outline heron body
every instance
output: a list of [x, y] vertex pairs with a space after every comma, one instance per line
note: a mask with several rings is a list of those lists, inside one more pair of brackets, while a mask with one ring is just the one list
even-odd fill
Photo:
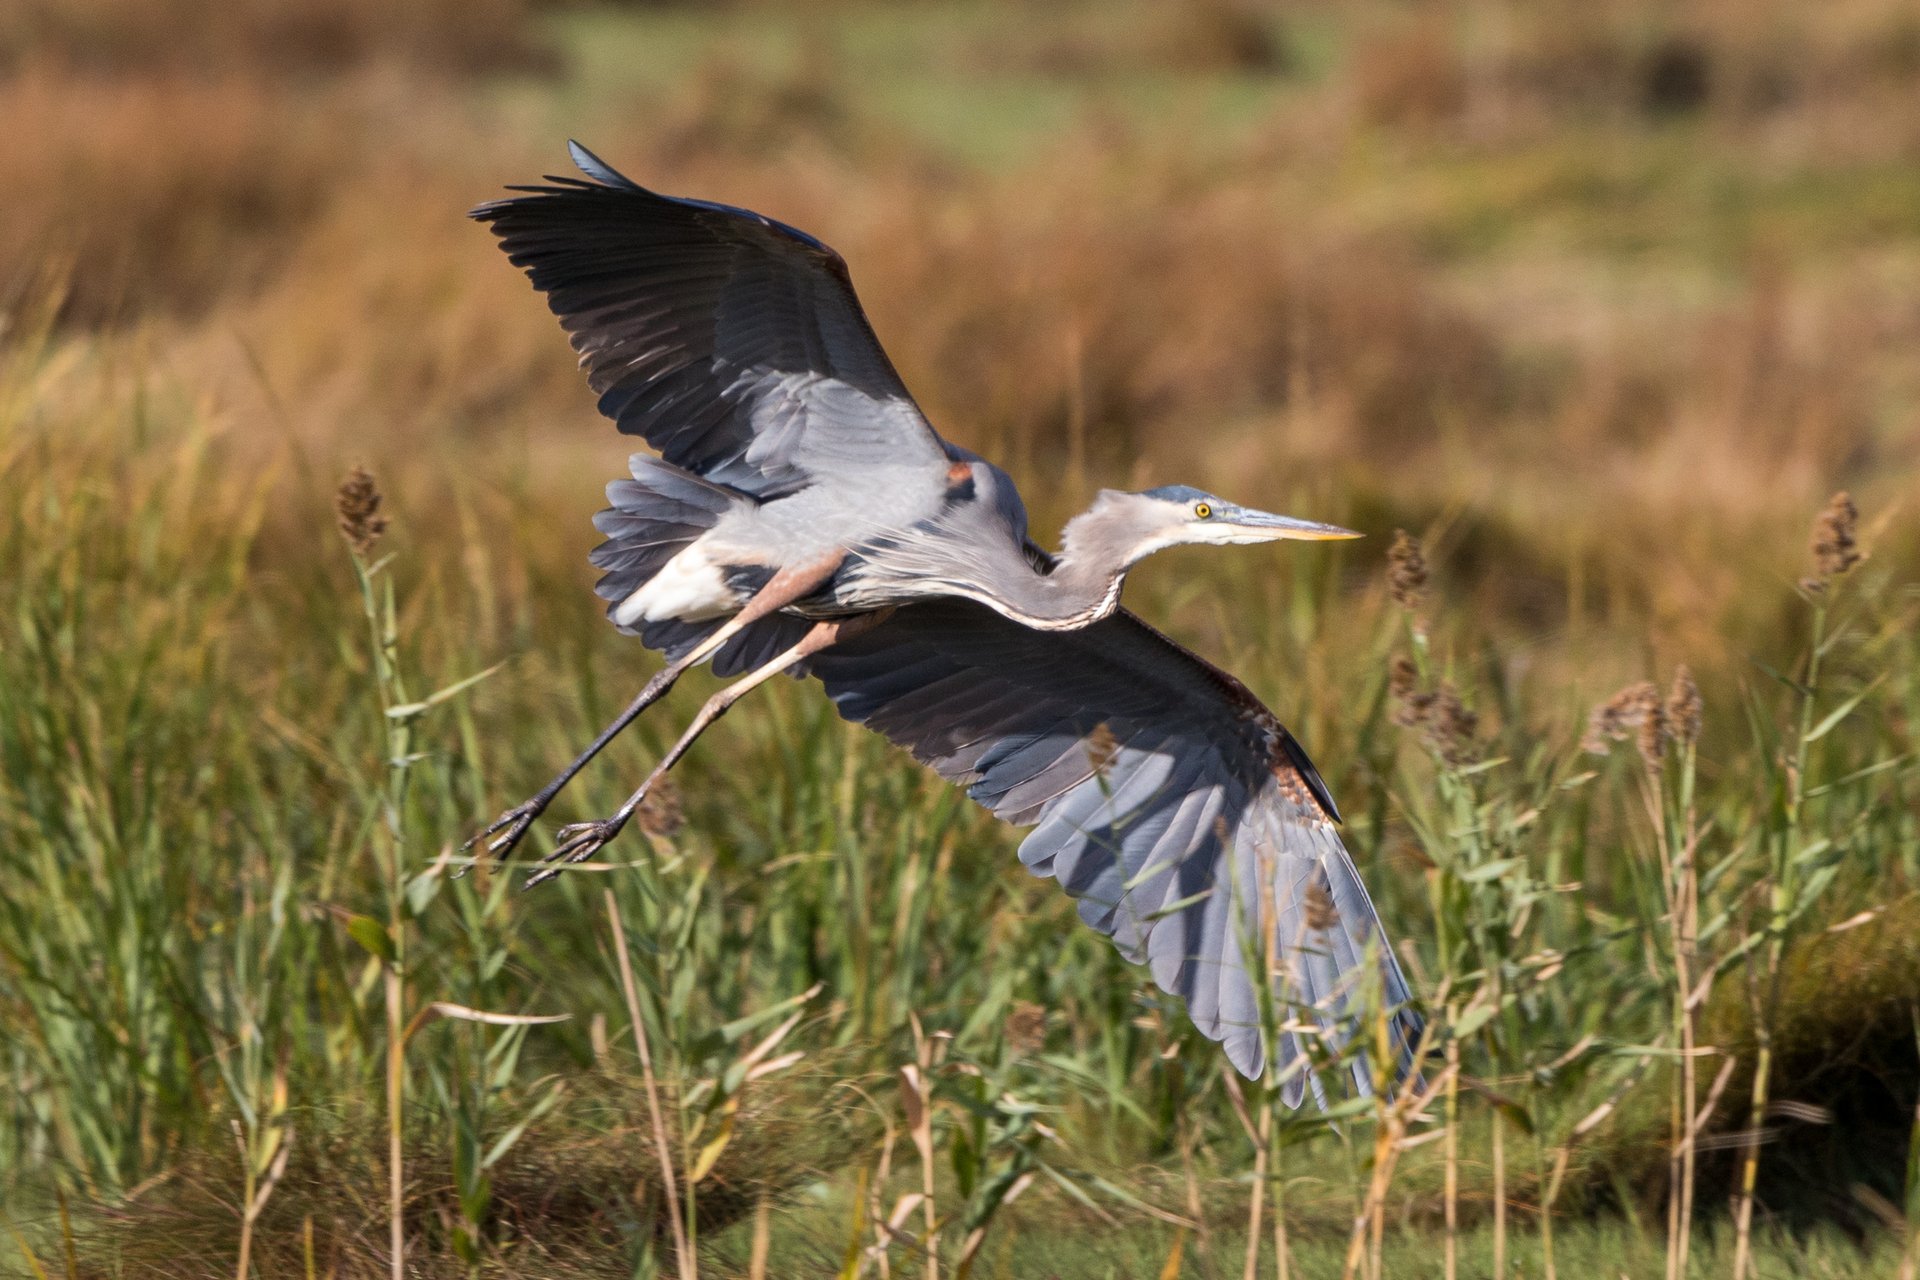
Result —
[[[1404, 979], [1337, 831], [1333, 799], [1299, 743], [1246, 687], [1118, 607], [1127, 570], [1163, 547], [1355, 536], [1335, 527], [1249, 509], [1184, 485], [1102, 494], [1064, 529], [1057, 555], [1035, 546], [1016, 486], [1001, 468], [939, 437], [911, 399], [862, 314], [843, 260], [812, 236], [749, 211], [647, 192], [575, 145], [572, 154], [590, 180], [558, 178], [474, 210], [561, 317], [605, 415], [658, 452], [635, 454], [594, 522], [606, 539], [592, 554], [611, 621], [668, 658], [616, 722], [544, 790], [483, 832], [496, 854], [511, 851], [564, 783], [696, 662], [742, 678], [713, 696], [630, 802], [608, 820], [566, 827], [539, 880], [612, 840], [658, 777], [740, 696], [780, 671], [817, 676], [842, 715], [885, 734], [1006, 821], [1030, 827], [1020, 859], [1078, 899], [1081, 918], [1150, 970], [1244, 1074], [1260, 1075], [1273, 1053], [1296, 1102], [1307, 1087], [1299, 1035], [1316, 1021], [1332, 1040], [1346, 1036], [1364, 987], [1379, 1000], [1404, 1067], [1418, 1033]], [[1273, 1039], [1262, 1030], [1263, 986], [1293, 1010]], [[1354, 1086], [1371, 1087], [1363, 1057], [1353, 1059]]]

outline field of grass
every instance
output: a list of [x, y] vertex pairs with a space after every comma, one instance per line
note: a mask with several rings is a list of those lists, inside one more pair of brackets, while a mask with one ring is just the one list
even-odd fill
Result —
[[[343, 1277], [407, 1276], [1570, 1277], [1916, 1275], [1920, 1243], [1920, 804], [1920, 23], [1895, 0], [1504, 5], [1025, 3], [374, 3], [52, 0], [0, 18], [0, 594], [0, 1275]], [[1369, 533], [1357, 544], [1166, 553], [1133, 576], [1127, 603], [1249, 682], [1313, 753], [1435, 1030], [1425, 1093], [1292, 1114], [1223, 1057], [1012, 853], [1019, 836], [792, 681], [742, 703], [604, 859], [533, 893], [458, 851], [479, 825], [544, 782], [627, 701], [657, 661], [599, 617], [589, 518], [625, 461], [545, 307], [463, 211], [563, 163], [570, 135], [652, 186], [756, 207], [816, 232], [846, 255], [879, 335], [940, 430], [1012, 470], [1044, 535], [1100, 488], [1182, 482]], [[611, 811], [715, 683], [697, 676], [565, 792], [546, 827]]]

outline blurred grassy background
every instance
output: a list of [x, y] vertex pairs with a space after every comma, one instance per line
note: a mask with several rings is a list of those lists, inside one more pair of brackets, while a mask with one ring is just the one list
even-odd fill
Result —
[[[338, 922], [381, 910], [382, 733], [352, 574], [331, 524], [335, 482], [363, 462], [384, 488], [402, 660], [424, 691], [505, 660], [507, 668], [429, 722], [398, 840], [411, 875], [564, 762], [652, 667], [596, 617], [588, 517], [625, 461], [547, 311], [463, 212], [505, 184], [561, 170], [570, 136], [655, 188], [747, 205], [814, 231], [845, 254], [879, 334], [939, 429], [1011, 468], [1046, 531], [1102, 486], [1187, 482], [1378, 535], [1349, 549], [1160, 556], [1137, 574], [1129, 602], [1244, 675], [1308, 743], [1352, 818], [1346, 833], [1396, 930], [1436, 966], [1428, 888], [1460, 831], [1418, 819], [1449, 770], [1392, 727], [1386, 662], [1408, 635], [1380, 582], [1387, 533], [1405, 526], [1427, 541], [1435, 662], [1480, 714], [1482, 811], [1516, 820], [1503, 845], [1546, 882], [1585, 884], [1525, 918], [1576, 961], [1482, 1066], [1489, 1078], [1554, 1059], [1616, 1012], [1619, 1045], [1659, 1027], [1660, 972], [1626, 977], [1662, 917], [1632, 765], [1602, 773], [1575, 746], [1589, 708], [1627, 681], [1692, 666], [1710, 709], [1699, 765], [1733, 938], [1762, 932], [1764, 831], [1854, 855], [1810, 922], [1897, 909], [1915, 871], [1913, 630], [1920, 545], [1920, 17], [1905, 0], [1471, 3], [864, 3], [687, 5], [451, 0], [54, 0], [0, 10], [0, 551], [0, 836], [5, 842], [0, 999], [14, 1084], [0, 1131], [0, 1190], [43, 1250], [56, 1185], [103, 1206], [86, 1265], [175, 1274], [196, 1248], [227, 1275], [236, 1222], [230, 1185], [227, 1126], [289, 1079], [299, 1162], [270, 1205], [275, 1267], [298, 1266], [302, 1221], [360, 1222], [324, 1189], [378, 1180], [379, 988]], [[886, 1095], [916, 1010], [1010, 1093], [1049, 1108], [1074, 1171], [1231, 1233], [1250, 1156], [1209, 1052], [1010, 858], [1014, 839], [793, 688], [769, 693], [705, 741], [685, 772], [686, 828], [652, 837], [650, 869], [517, 899], [483, 878], [420, 888], [408, 998], [573, 1013], [565, 1027], [498, 1033], [435, 1025], [414, 1052], [421, 1204], [434, 1203], [465, 1132], [503, 1132], [559, 1077], [578, 1099], [532, 1125], [473, 1256], [510, 1273], [543, 1218], [506, 1190], [606, 1156], [558, 1230], [634, 1247], [635, 1145], [579, 1136], [640, 1133], [618, 1061], [627, 1023], [598, 890], [616, 884], [679, 1089], [714, 1069], [704, 1031], [824, 982], [797, 1082], [770, 1081], [715, 1178], [738, 1189], [715, 1231], [768, 1193], [791, 1274], [835, 1274], [857, 1203], [885, 1125], [848, 1090]], [[1872, 1051], [1808, 1023], [1806, 1063], [1862, 1061], [1885, 1086], [1771, 1204], [1878, 1240], [1870, 1194], [1898, 1203], [1914, 1085], [1911, 963], [1885, 948], [1803, 961], [1855, 975]], [[1836, 602], [1826, 713], [1863, 694], [1811, 753], [1833, 790], [1780, 826], [1807, 639], [1807, 527], [1834, 489], [1854, 491], [1869, 559]], [[1091, 1209], [1043, 1181], [999, 1239], [1063, 1238], [1058, 1274], [1136, 1274], [1163, 1265], [1179, 1229], [1110, 1197]], [[1635, 1141], [1617, 1140], [1571, 1200], [1659, 1217], [1661, 1097]], [[561, 803], [568, 819], [609, 807], [678, 721], [668, 708]], [[1340, 1238], [1347, 1218], [1325, 1131], [1312, 1149], [1299, 1229]], [[1033, 1136], [1004, 1115], [968, 1139], [941, 1128], [942, 1153], [1013, 1169]], [[1561, 1134], [1611, 1083], [1542, 1079], [1537, 1124]], [[165, 1196], [182, 1245], [143, 1260], [114, 1222], [166, 1239], [135, 1207]], [[1645, 1275], [1644, 1231], [1594, 1227], [1593, 1258]], [[459, 1210], [415, 1222], [421, 1258], [451, 1258]], [[1238, 1274], [1237, 1241], [1187, 1251], [1190, 1274]], [[747, 1268], [744, 1228], [710, 1241], [710, 1266]], [[1407, 1221], [1432, 1224], [1432, 1179], [1407, 1191]], [[1031, 1006], [1040, 1030], [1009, 1037], [1002, 1014]], [[1813, 1093], [1830, 1112], [1860, 1074]], [[1718, 1015], [1739, 1022], [1736, 965]], [[1101, 1254], [1103, 1213], [1128, 1223]]]

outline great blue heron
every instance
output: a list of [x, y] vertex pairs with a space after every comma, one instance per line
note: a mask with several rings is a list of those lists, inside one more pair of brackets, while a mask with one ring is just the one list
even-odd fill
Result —
[[[1066, 526], [1057, 556], [1029, 540], [1024, 505], [1006, 472], [941, 438], [918, 410], [867, 323], [842, 259], [814, 237], [749, 210], [650, 193], [575, 144], [569, 147], [587, 180], [556, 177], [474, 210], [561, 317], [606, 417], [659, 452], [636, 455], [594, 523], [607, 538], [592, 554], [611, 621], [668, 658], [630, 706], [558, 778], [482, 832], [494, 854], [509, 853], [566, 782], [690, 667], [710, 658], [716, 673], [743, 677], [713, 696], [642, 786], [610, 819], [566, 826], [535, 883], [609, 842], [692, 741], [742, 694], [783, 670], [817, 676], [843, 716], [882, 732], [1010, 823], [1035, 826], [1020, 846], [1021, 861], [1079, 898], [1079, 914], [1186, 1003], [1190, 1019], [1249, 1077], [1265, 1067], [1255, 971], [1280, 960], [1292, 1003], [1331, 1025], [1345, 1013], [1371, 964], [1402, 1055], [1415, 1038], [1406, 985], [1361, 882], [1336, 833], [1337, 807], [1297, 740], [1243, 685], [1117, 607], [1128, 568], [1165, 546], [1357, 537], [1337, 527], [1249, 509], [1184, 485], [1101, 495]], [[1276, 1046], [1283, 1064], [1300, 1052], [1290, 1030]]]

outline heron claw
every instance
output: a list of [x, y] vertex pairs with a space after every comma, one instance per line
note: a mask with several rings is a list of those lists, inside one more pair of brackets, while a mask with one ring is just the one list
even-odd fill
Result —
[[525, 837], [546, 806], [538, 801], [530, 800], [505, 812], [492, 823], [461, 845], [463, 853], [485, 840], [487, 852], [497, 860], [504, 860]]
[[566, 866], [588, 859], [616, 837], [626, 824], [626, 815], [606, 819], [572, 824], [559, 829], [556, 847], [543, 860], [547, 865], [530, 875], [523, 888], [530, 889], [558, 876]]

